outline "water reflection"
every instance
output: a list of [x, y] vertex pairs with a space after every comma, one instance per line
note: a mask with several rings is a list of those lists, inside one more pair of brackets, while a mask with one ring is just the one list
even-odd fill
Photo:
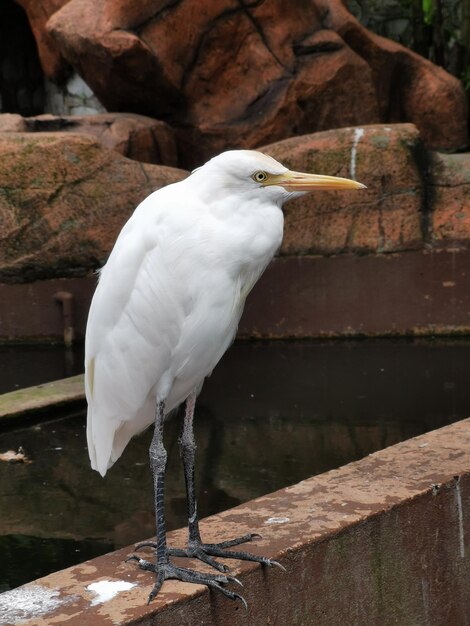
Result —
[[[470, 391], [466, 378], [470, 365], [470, 342], [434, 343], [376, 342], [238, 344], [232, 347], [203, 389], [196, 416], [196, 434], [198, 445], [197, 474], [200, 514], [205, 516], [359, 458], [378, 449], [470, 415]], [[85, 444], [84, 414], [80, 414], [0, 434], [0, 452], [22, 446], [33, 462], [29, 465], [0, 464], [0, 589], [10, 588], [51, 571], [153, 535], [152, 484], [147, 462], [150, 430], [134, 440], [104, 480], [89, 468]], [[179, 418], [168, 421], [165, 436], [169, 454], [167, 519], [169, 529], [185, 525], [185, 489], [178, 449]]]
[[0, 387], [0, 393], [5, 393], [19, 389], [37, 385], [83, 373], [84, 349], [82, 345], [78, 345], [69, 350], [64, 350], [64, 346], [57, 344], [46, 345], [42, 344], [34, 344], [30, 345], [0, 345], [0, 362], [1, 366]]

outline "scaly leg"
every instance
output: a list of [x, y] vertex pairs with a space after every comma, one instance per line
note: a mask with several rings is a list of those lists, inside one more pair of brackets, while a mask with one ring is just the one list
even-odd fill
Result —
[[[260, 556], [241, 551], [232, 551], [226, 549], [250, 541], [261, 536], [255, 533], [251, 533], [231, 540], [213, 544], [203, 543], [200, 535], [195, 486], [195, 460], [196, 446], [193, 429], [193, 419], [197, 394], [194, 392], [186, 399], [185, 408], [184, 424], [180, 443], [187, 491], [188, 511], [188, 525], [189, 535], [187, 548], [183, 549], [173, 548], [167, 548], [168, 555], [175, 556], [196, 558], [210, 565], [221, 572], [226, 572], [230, 569], [223, 564], [216, 561], [213, 557], [231, 558], [258, 562], [268, 566], [277, 566], [286, 569], [276, 561]], [[158, 539], [156, 544], [152, 542], [142, 542], [136, 545], [136, 550], [147, 546], [158, 547]]]
[[163, 444], [164, 402], [158, 400], [156, 409], [155, 428], [153, 437], [149, 452], [151, 469], [153, 474], [155, 502], [156, 524], [156, 541], [151, 544], [155, 551], [155, 563], [147, 561], [134, 554], [126, 560], [136, 560], [141, 569], [153, 571], [158, 577], [148, 599], [148, 604], [155, 597], [166, 579], [176, 579], [197, 584], [204, 584], [221, 592], [226, 596], [232, 599], [240, 599], [246, 605], [245, 601], [240, 595], [226, 589], [221, 585], [232, 581], [239, 582], [233, 577], [221, 575], [202, 574], [193, 570], [177, 567], [169, 561], [169, 552], [166, 542], [166, 536], [164, 502], [164, 484], [167, 454]]

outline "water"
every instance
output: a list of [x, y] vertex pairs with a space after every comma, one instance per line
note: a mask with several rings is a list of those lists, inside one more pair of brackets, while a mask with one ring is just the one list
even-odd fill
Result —
[[[199, 509], [202, 517], [360, 458], [373, 451], [470, 415], [470, 387], [467, 380], [470, 367], [470, 341], [444, 342], [381, 341], [240, 343], [232, 347], [205, 385], [198, 404], [195, 429], [198, 445], [197, 474]], [[134, 439], [105, 479], [90, 470], [85, 445], [84, 414], [78, 414], [0, 433], [0, 452], [23, 446], [32, 464], [0, 464], [0, 590], [11, 588], [48, 573], [151, 536], [154, 531], [151, 478], [147, 463], [151, 430]], [[179, 418], [168, 421], [165, 432], [169, 461], [167, 476], [167, 520], [169, 529], [185, 525], [185, 488], [178, 451]], [[29, 358], [45, 363], [48, 358], [29, 353]], [[22, 374], [10, 375], [19, 383]], [[48, 376], [45, 365], [40, 375]]]
[[30, 345], [0, 345], [0, 362], [1, 366], [0, 387], [0, 394], [76, 375], [83, 372], [84, 349], [81, 345], [75, 346], [73, 350], [65, 351], [62, 345], [58, 344], [53, 345], [34, 344]]

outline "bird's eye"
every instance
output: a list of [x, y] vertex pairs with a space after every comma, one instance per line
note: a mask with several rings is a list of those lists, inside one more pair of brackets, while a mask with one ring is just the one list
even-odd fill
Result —
[[267, 179], [267, 175], [266, 173], [262, 171], [257, 171], [259, 172], [254, 173], [252, 177], [255, 181], [260, 183], [266, 180]]

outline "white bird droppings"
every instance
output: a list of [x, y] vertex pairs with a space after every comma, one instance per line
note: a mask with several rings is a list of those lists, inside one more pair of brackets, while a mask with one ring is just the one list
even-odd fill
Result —
[[69, 596], [65, 598], [60, 598], [60, 592], [38, 584], [30, 584], [0, 594], [0, 624], [9, 624], [20, 623], [32, 617], [38, 617], [42, 615], [54, 612], [57, 608], [72, 601], [75, 596]]
[[136, 586], [136, 584], [124, 581], [115, 581], [103, 580], [91, 584], [86, 587], [87, 590], [96, 593], [96, 597], [92, 600], [91, 605], [92, 606], [109, 601], [122, 591], [126, 591]]
[[364, 134], [364, 128], [355, 128], [354, 131], [353, 143], [351, 151], [350, 175], [353, 180], [356, 180], [356, 163], [357, 147], [360, 140]]
[[265, 521], [265, 524], [282, 524], [290, 521], [290, 519], [286, 517], [272, 517]]
[[465, 558], [465, 549], [464, 532], [463, 513], [461, 493], [460, 484], [460, 476], [456, 481], [455, 495], [455, 499], [457, 508], [458, 519], [459, 531], [459, 552], [461, 558]]

